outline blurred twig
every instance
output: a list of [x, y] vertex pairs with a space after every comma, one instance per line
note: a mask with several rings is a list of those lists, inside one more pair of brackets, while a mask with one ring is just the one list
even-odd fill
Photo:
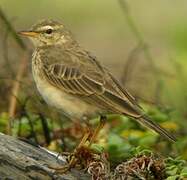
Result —
[[143, 51], [145, 56], [148, 61], [149, 64], [150, 62], [150, 65], [155, 74], [159, 73], [157, 72], [159, 71], [154, 62], [154, 58], [152, 56], [151, 52], [149, 50], [148, 46], [143, 37], [143, 36], [139, 30], [132, 17], [130, 13], [130, 10], [126, 1], [127, 0], [118, 0], [119, 3], [122, 10], [125, 15], [126, 20], [128, 25], [130, 29], [137, 41], [137, 45], [138, 43], [142, 48], [143, 46]]
[[27, 53], [25, 52], [21, 60], [19, 68], [17, 73], [16, 78], [17, 81], [14, 81], [12, 89], [12, 93], [14, 96], [11, 95], [10, 97], [9, 104], [9, 112], [8, 110], [10, 122], [8, 124], [7, 129], [7, 133], [10, 134], [11, 134], [11, 122], [15, 115], [16, 109], [17, 100], [14, 98], [18, 96], [19, 91], [20, 87], [20, 83], [19, 82], [22, 78], [25, 70], [27, 57]]
[[145, 58], [147, 59], [150, 66], [155, 76], [155, 80], [157, 81], [157, 86], [160, 88], [156, 88], [155, 96], [155, 100], [158, 101], [158, 94], [160, 94], [160, 92], [156, 92], [161, 90], [160, 87], [162, 87], [161, 84], [161, 78], [159, 69], [156, 66], [154, 62], [154, 59], [150, 51], [146, 42], [143, 37], [143, 36], [139, 30], [132, 16], [131, 15], [129, 7], [126, 1], [127, 0], [118, 0], [120, 6], [125, 16], [126, 20], [127, 23], [131, 31], [136, 39], [138, 46], [139, 44], [142, 48], [143, 46], [143, 50]]
[[48, 125], [47, 120], [43, 114], [41, 113], [39, 113], [39, 115], [41, 122], [44, 134], [45, 138], [45, 141], [47, 145], [49, 145], [51, 141], [50, 132]]
[[28, 120], [31, 130], [30, 133], [31, 131], [31, 137], [33, 137], [36, 144], [39, 144], [38, 141], [36, 133], [34, 129], [34, 126], [32, 120], [28, 114], [26, 110], [25, 112], [25, 116]]
[[129, 54], [123, 70], [123, 74], [121, 78], [121, 82], [125, 85], [127, 82], [128, 81], [129, 81], [130, 76], [132, 73], [134, 68], [133, 68], [135, 64], [137, 54], [141, 49], [142, 47], [138, 45], [139, 46], [137, 46], [134, 48], [133, 49]]
[[7, 133], [10, 134], [11, 134], [11, 122], [15, 115], [16, 107], [16, 101], [15, 97], [17, 97], [19, 92], [20, 87], [20, 83], [19, 85], [18, 81], [21, 81], [22, 78], [25, 70], [26, 64], [27, 54], [26, 52], [27, 48], [23, 41], [21, 39], [17, 34], [17, 33], [13, 27], [8, 19], [3, 12], [1, 8], [0, 9], [0, 19], [3, 23], [10, 35], [12, 36], [19, 46], [24, 52], [23, 51], [23, 56], [20, 62], [17, 73], [16, 78], [17, 82], [16, 80], [13, 84], [12, 91], [12, 93], [14, 96], [11, 95], [10, 97], [9, 104], [9, 121], [7, 125]]
[[3, 52], [2, 53], [5, 61], [6, 67], [6, 68], [10, 73], [12, 78], [13, 77], [15, 76], [15, 75], [10, 62], [9, 60], [9, 56], [7, 55], [9, 55], [8, 46], [8, 37], [9, 33], [10, 32], [6, 31], [2, 42], [3, 48]]
[[9, 21], [7, 17], [5, 15], [0, 6], [0, 19], [4, 24], [7, 30], [8, 31], [9, 31], [12, 36], [22, 49], [25, 50], [27, 49], [26, 45], [24, 43], [21, 38], [20, 38], [10, 22]]
[[1, 77], [0, 75], [0, 80], [13, 81], [13, 82], [16, 81], [16, 82], [22, 84], [20, 85], [24, 85], [29, 88], [30, 88], [29, 84], [25, 82], [20, 80], [20, 81], [15, 78], [14, 80], [12, 77]]
[[23, 117], [26, 117], [30, 126], [30, 137], [34, 138], [35, 143], [38, 144], [38, 141], [36, 133], [34, 129], [33, 121], [32, 120], [28, 112], [27, 111], [27, 107], [26, 109], [28, 101], [30, 100], [30, 96], [29, 96], [25, 98], [23, 102], [22, 103], [19, 99], [17, 100], [20, 106], [21, 110], [20, 111], [20, 115], [19, 113], [20, 117], [19, 120], [20, 122], [18, 132], [18, 137], [21, 133], [21, 121]]

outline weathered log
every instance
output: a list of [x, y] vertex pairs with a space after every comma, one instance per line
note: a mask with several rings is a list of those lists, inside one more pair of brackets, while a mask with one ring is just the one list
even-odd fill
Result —
[[79, 179], [84, 180], [91, 179], [89, 175], [83, 171], [75, 170], [77, 169], [72, 169], [64, 174], [58, 174], [52, 167], [58, 167], [62, 166], [65, 162], [65, 158], [61, 157], [57, 159], [57, 154], [48, 151], [38, 146], [35, 146], [15, 138], [10, 136], [5, 135], [0, 132], [0, 180], [5, 180], [3, 179], [12, 180], [28, 180], [32, 179], [36, 180], [49, 180], [53, 179], [56, 180], [72, 180]]

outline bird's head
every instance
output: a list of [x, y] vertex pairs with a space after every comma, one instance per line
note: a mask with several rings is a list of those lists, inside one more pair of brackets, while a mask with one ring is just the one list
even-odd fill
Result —
[[26, 31], [20, 31], [19, 34], [29, 37], [31, 39], [35, 46], [36, 47], [48, 45], [66, 44], [72, 40], [71, 34], [64, 26], [64, 25], [56, 21], [52, 20], [44, 20], [32, 26], [31, 29], [30, 29]]

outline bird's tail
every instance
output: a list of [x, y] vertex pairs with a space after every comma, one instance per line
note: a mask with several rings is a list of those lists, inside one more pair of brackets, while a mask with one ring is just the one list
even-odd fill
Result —
[[176, 138], [170, 133], [165, 129], [163, 128], [158, 124], [154, 122], [148, 117], [144, 115], [143, 116], [137, 119], [137, 121], [138, 121], [142, 124], [158, 133], [159, 134], [166, 139], [172, 142], [175, 142], [176, 140]]

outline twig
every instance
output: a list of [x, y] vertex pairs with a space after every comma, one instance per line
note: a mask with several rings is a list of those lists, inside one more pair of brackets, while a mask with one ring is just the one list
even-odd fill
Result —
[[25, 70], [25, 68], [27, 64], [27, 54], [26, 52], [27, 48], [23, 41], [22, 40], [17, 34], [17, 33], [9, 21], [6, 17], [1, 8], [0, 9], [0, 19], [4, 24], [7, 30], [17, 43], [19, 46], [24, 52], [23, 51], [23, 56], [20, 62], [17, 73], [16, 78], [17, 82], [16, 80], [13, 84], [12, 91], [12, 93], [14, 96], [11, 95], [10, 97], [9, 104], [9, 111], [8, 109], [9, 117], [9, 122], [7, 124], [7, 133], [10, 134], [11, 134], [11, 122], [15, 115], [16, 109], [16, 101], [15, 97], [17, 97], [19, 92], [20, 87], [20, 83], [19, 85], [18, 81], [21, 81], [22, 78]]
[[131, 15], [130, 14], [130, 10], [126, 1], [124, 0], [118, 0], [119, 3], [122, 10], [125, 15], [126, 20], [128, 25], [131, 30], [131, 31], [134, 35], [137, 41], [137, 45], [138, 44], [143, 47], [143, 51], [146, 58], [150, 64], [150, 65], [153, 70], [155, 74], [156, 72], [157, 74], [158, 70], [154, 63], [154, 60], [151, 53], [148, 48], [147, 44], [144, 39], [143, 36], [137, 27]]
[[15, 79], [11, 77], [6, 76], [8, 77], [1, 77], [0, 75], [0, 80], [14, 81], [12, 82], [16, 81], [16, 82], [21, 84], [19, 85], [24, 85], [25, 87], [30, 88], [29, 84], [23, 81], [18, 81], [15, 77]]
[[31, 135], [30, 133], [31, 137], [33, 137], [36, 144], [39, 144], [36, 133], [34, 129], [34, 126], [32, 120], [28, 114], [26, 110], [25, 111], [25, 117], [27, 118], [31, 129], [30, 130]]
[[41, 122], [44, 134], [46, 144], [49, 145], [51, 141], [50, 132], [47, 121], [43, 114], [39, 113], [39, 115]]
[[[127, 0], [118, 0], [120, 6], [124, 14], [128, 25], [135, 38], [136, 38], [137, 44], [140, 44], [143, 48], [144, 55], [150, 65], [151, 68], [155, 76], [155, 78], [157, 81], [157, 87], [162, 87], [161, 84], [161, 77], [159, 69], [156, 66], [154, 62], [154, 59], [147, 45], [147, 44], [144, 39], [143, 36], [139, 30], [133, 18], [130, 13], [130, 10], [126, 1]], [[161, 93], [156, 92], [161, 90], [162, 89], [156, 88], [156, 91], [155, 98], [158, 102], [158, 94]]]
[[139, 45], [134, 48], [133, 49], [129, 54], [123, 70], [123, 74], [121, 78], [121, 82], [125, 85], [129, 79], [131, 74], [132, 74], [134, 67], [133, 65], [135, 65], [136, 57], [137, 53], [141, 50], [142, 47]]
[[23, 50], [26, 50], [27, 48], [23, 41], [22, 40], [18, 35], [16, 31], [15, 31], [13, 27], [9, 21], [6, 17], [4, 13], [1, 8], [0, 6], [0, 21], [1, 19], [4, 24], [7, 30], [8, 31], [9, 31], [12, 36]]
[[[9, 108], [8, 112], [9, 116], [9, 122], [7, 126], [7, 133], [11, 135], [11, 123], [13, 118], [14, 118], [16, 110], [17, 101], [15, 97], [17, 97], [19, 92], [20, 87], [20, 83], [19, 83], [21, 80], [23, 76], [25, 69], [25, 68], [27, 64], [26, 62], [27, 58], [27, 54], [25, 51], [24, 54], [21, 60], [19, 68], [17, 73], [16, 80], [18, 81], [14, 81], [12, 91], [9, 102]], [[13, 94], [14, 96], [11, 95]]]
[[10, 62], [9, 60], [9, 56], [7, 55], [9, 55], [8, 46], [8, 37], [9, 33], [10, 32], [6, 31], [2, 42], [3, 52], [2, 51], [4, 59], [5, 60], [6, 68], [10, 73], [12, 78], [13, 77], [15, 76], [15, 75]]

